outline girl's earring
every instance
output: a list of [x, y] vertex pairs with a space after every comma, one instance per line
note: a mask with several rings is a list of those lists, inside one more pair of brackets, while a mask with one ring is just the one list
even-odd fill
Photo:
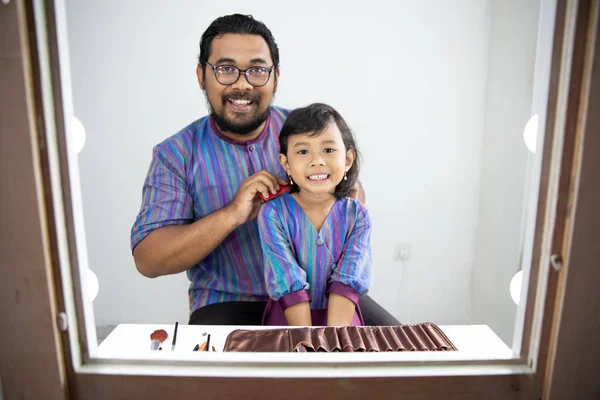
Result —
[[342, 179], [347, 180], [347, 170], [344, 175], [344, 178]]
[[293, 185], [294, 184], [292, 179], [291, 175], [287, 175], [289, 176], [290, 185]]

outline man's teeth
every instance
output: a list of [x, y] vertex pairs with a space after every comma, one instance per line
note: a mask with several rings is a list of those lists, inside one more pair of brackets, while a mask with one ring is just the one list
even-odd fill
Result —
[[236, 99], [230, 99], [231, 102], [237, 105], [247, 105], [251, 103], [251, 101], [250, 100]]
[[309, 178], [308, 176], [309, 180], [316, 180], [314, 181], [324, 180], [328, 178], [328, 174], [318, 174], [314, 175], [310, 175]]

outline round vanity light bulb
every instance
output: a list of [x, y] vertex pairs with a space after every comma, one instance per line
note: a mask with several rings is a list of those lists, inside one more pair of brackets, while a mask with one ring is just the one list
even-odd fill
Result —
[[88, 269], [90, 268], [86, 269], [86, 280], [90, 298], [92, 302], [95, 300], [99, 291], [99, 282], [97, 277], [94, 272], [90, 269]]
[[86, 140], [86, 134], [85, 129], [83, 125], [76, 116], [72, 116], [72, 133], [74, 146], [73, 147], [78, 155], [83, 148]]
[[536, 150], [537, 139], [538, 123], [538, 118], [539, 120], [538, 114], [534, 114], [529, 120], [526, 125], [524, 129], [523, 135], [524, 137], [524, 141], [528, 150], [535, 154]]
[[515, 274], [510, 283], [510, 293], [512, 300], [516, 303], [514, 304], [519, 305], [521, 292], [523, 274], [522, 269]]

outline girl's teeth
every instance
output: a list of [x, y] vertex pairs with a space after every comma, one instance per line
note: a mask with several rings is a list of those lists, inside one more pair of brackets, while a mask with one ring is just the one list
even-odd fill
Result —
[[328, 175], [326, 174], [321, 174], [319, 175], [313, 175], [309, 176], [309, 179], [312, 180], [323, 180], [327, 179]]

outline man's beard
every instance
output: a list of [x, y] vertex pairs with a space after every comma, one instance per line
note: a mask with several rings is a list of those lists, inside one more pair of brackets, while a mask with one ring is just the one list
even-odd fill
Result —
[[[240, 135], [246, 135], [252, 133], [257, 129], [267, 120], [270, 111], [268, 106], [263, 113], [260, 113], [249, 120], [241, 123], [232, 121], [226, 118], [225, 112], [229, 99], [241, 100], [240, 99], [250, 100], [255, 104], [260, 104], [261, 98], [260, 96], [246, 96], [233, 93], [232, 95], [222, 97], [223, 106], [220, 112], [215, 111], [206, 95], [207, 104], [211, 113], [211, 117], [219, 129], [223, 132], [227, 132]], [[241, 117], [246, 113], [239, 113]]]

